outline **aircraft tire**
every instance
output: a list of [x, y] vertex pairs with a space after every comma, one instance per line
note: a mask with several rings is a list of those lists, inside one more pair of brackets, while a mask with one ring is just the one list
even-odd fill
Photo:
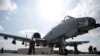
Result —
[[68, 54], [68, 50], [66, 49], [64, 49], [64, 55], [67, 55]]

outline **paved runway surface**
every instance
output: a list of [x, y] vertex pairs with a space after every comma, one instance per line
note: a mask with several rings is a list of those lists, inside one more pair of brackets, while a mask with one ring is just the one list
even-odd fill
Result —
[[80, 54], [76, 55], [74, 54], [62, 55], [55, 54], [47, 55], [26, 55], [20, 54], [16, 54], [4, 53], [5, 54], [0, 54], [0, 56], [100, 56], [100, 55], [92, 54]]

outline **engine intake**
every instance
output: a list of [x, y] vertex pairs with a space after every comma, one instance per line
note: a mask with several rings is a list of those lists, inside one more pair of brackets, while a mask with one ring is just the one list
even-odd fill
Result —
[[33, 37], [36, 38], [41, 38], [41, 35], [37, 32], [35, 33], [34, 33]]

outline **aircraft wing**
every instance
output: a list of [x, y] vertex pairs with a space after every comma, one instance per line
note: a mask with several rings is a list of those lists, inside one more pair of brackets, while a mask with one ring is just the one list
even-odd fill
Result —
[[89, 43], [89, 41], [68, 41], [70, 42], [66, 42], [66, 46], [69, 46], [80, 45], [85, 43]]
[[[12, 39], [20, 41], [29, 42], [32, 40], [29, 38], [18, 36], [8, 34], [0, 33], [0, 37], [1, 36], [5, 37], [3, 38], [7, 40], [8, 38], [12, 38]], [[35, 38], [35, 41], [38, 42], [46, 42], [46, 40], [44, 39], [39, 38]]]
[[26, 42], [30, 42], [31, 40], [31, 39], [24, 37], [12, 35], [8, 34], [0, 33], [0, 37], [1, 36], [5, 37], [3, 38], [7, 40], [9, 38], [11, 38], [17, 40]]

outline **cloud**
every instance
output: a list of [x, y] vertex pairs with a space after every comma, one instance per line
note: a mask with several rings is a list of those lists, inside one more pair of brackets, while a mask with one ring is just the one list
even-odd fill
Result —
[[37, 31], [38, 30], [30, 29], [27, 29], [19, 31], [19, 34], [22, 36], [26, 36], [27, 34], [27, 37], [31, 38], [34, 33], [36, 32], [40, 33], [41, 37], [44, 37], [45, 34]]
[[8, 21], [10, 21], [10, 18], [7, 16], [5, 16], [5, 20]]
[[0, 21], [2, 21], [2, 23], [5, 23], [6, 21], [10, 21], [11, 17], [11, 14], [16, 12], [16, 11], [18, 8], [17, 4], [12, 0], [0, 0], [0, 14], [1, 16], [2, 14], [1, 19], [5, 19]]
[[28, 35], [26, 36], [31, 37], [33, 34], [34, 33], [38, 31], [31, 29], [27, 29], [19, 31], [19, 34], [23, 36], [24, 36]]
[[0, 31], [1, 33], [4, 29], [3, 26], [0, 25]]
[[9, 12], [15, 11], [16, 8], [17, 10], [17, 4], [12, 1], [14, 0], [0, 0], [0, 11], [11, 11]]

